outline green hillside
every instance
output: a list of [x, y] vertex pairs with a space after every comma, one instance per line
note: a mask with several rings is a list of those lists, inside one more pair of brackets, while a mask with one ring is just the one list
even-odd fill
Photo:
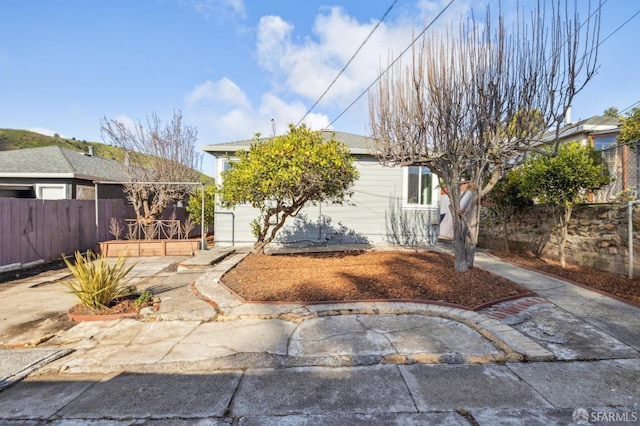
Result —
[[25, 130], [5, 129], [0, 129], [0, 151], [29, 148], [34, 148], [54, 145], [71, 150], [82, 152], [87, 152], [89, 146], [93, 146], [95, 155], [105, 158], [122, 161], [125, 156], [122, 149], [96, 142], [81, 141], [73, 139], [69, 139], [53, 136], [47, 136], [34, 132]]
[[[91, 142], [62, 138], [58, 136], [48, 136], [27, 130], [5, 129], [0, 129], [0, 151], [30, 148], [34, 148], [54, 145], [67, 149], [82, 152], [87, 152], [89, 146], [93, 146], [95, 155], [104, 158], [120, 161], [124, 161], [124, 151], [120, 148], [97, 142]], [[209, 184], [214, 182], [214, 179], [203, 174], [202, 177], [203, 182]]]

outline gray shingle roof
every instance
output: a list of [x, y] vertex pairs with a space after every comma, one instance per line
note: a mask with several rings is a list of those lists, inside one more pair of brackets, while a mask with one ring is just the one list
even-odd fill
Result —
[[93, 180], [124, 181], [128, 179], [122, 164], [117, 161], [96, 156], [90, 156], [83, 153], [54, 146], [20, 149], [0, 152], [0, 176], [9, 177], [18, 174], [24, 176], [28, 174], [38, 175], [47, 174]]
[[[374, 142], [372, 138], [348, 133], [335, 131], [325, 130], [322, 135], [328, 140], [333, 134], [337, 141], [341, 142], [349, 148], [352, 154], [369, 154]], [[233, 153], [239, 150], [247, 150], [254, 142], [254, 140], [244, 140], [242, 141], [238, 141], [204, 146], [202, 148], [205, 152], [216, 153]], [[270, 138], [261, 138], [260, 141], [265, 141]]]
[[[570, 136], [581, 133], [590, 133], [615, 130], [620, 126], [620, 121], [618, 118], [601, 116], [593, 116], [586, 119], [570, 124], [566, 124], [560, 128], [559, 136], [561, 139], [570, 137]], [[551, 140], [555, 138], [555, 130], [549, 130], [543, 136], [542, 140]]]

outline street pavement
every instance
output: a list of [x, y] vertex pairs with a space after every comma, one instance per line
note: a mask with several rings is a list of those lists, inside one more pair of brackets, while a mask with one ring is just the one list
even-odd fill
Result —
[[57, 331], [46, 318], [28, 318], [32, 327], [20, 328], [9, 318], [25, 310], [45, 309], [47, 299], [62, 313], [75, 302], [60, 295], [59, 273], [50, 282], [42, 276], [0, 285], [5, 307], [0, 332], [3, 348], [0, 352], [5, 388], [0, 393], [0, 424], [17, 425], [151, 424], [164, 425], [224, 425], [445, 424], [456, 425], [533, 424], [640, 424], [640, 309], [574, 285], [509, 264], [479, 252], [475, 265], [507, 277], [537, 292], [537, 296], [501, 303], [478, 312], [418, 303], [253, 304], [242, 301], [220, 285], [220, 276], [244, 257], [245, 253], [213, 251], [198, 255], [205, 262], [174, 258], [141, 258], [134, 269], [136, 286], [149, 289], [162, 299], [159, 311], [148, 310], [141, 318], [66, 324]]

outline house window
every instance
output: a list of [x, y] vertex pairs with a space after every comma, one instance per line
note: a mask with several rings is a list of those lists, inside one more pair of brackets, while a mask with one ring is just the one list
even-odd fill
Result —
[[595, 149], [600, 151], [609, 149], [616, 145], [617, 135], [603, 135], [593, 136], [593, 145]]
[[95, 197], [95, 187], [91, 186], [87, 186], [79, 185], [77, 186], [76, 187], [76, 199], [81, 200], [93, 200]]
[[406, 194], [405, 201], [407, 205], [424, 206], [432, 205], [433, 193], [433, 176], [430, 170], [423, 166], [409, 166], [407, 169], [406, 188], [405, 193]]
[[36, 198], [41, 199], [49, 200], [66, 199], [67, 197], [66, 188], [66, 184], [36, 184]]

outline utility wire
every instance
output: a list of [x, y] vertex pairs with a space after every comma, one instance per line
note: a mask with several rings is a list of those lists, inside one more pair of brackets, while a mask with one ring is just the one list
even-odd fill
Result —
[[344, 72], [373, 34], [382, 23], [387, 16], [395, 5], [398, 0], [394, 0], [392, 4], [388, 8], [382, 17], [378, 21], [377, 23], [371, 31], [348, 61], [325, 90], [299, 121], [296, 126], [296, 127], [300, 125], [303, 121], [319, 103], [327, 93], [331, 89], [338, 79]]
[[454, 2], [456, 0], [451, 0], [431, 21], [412, 41], [400, 54], [397, 58], [393, 60], [367, 88], [332, 121], [329, 124], [325, 129], [329, 128], [329, 127], [339, 119], [356, 103], [376, 84], [385, 73], [389, 71], [396, 62], [426, 33], [431, 27], [444, 13]]
[[[391, 63], [359, 96], [340, 113], [337, 117], [333, 119], [325, 129], [325, 130], [335, 123], [340, 118], [372, 88], [380, 79], [415, 43], [435, 22], [451, 5], [456, 0], [451, 0], [445, 7], [414, 39], [407, 48], [403, 50], [397, 58], [393, 61]], [[598, 43], [596, 47], [589, 52], [590, 53], [595, 49], [600, 47], [605, 42], [632, 20], [640, 14], [640, 10], [639, 10]], [[603, 1], [599, 6], [580, 26], [579, 29], [596, 13], [601, 9], [608, 0]], [[637, 102], [621, 111], [621, 113], [639, 103]]]
[[[610, 38], [632, 20], [640, 14], [640, 10], [636, 12], [624, 22], [621, 24], [614, 30], [610, 33], [603, 39], [592, 49], [584, 54], [583, 58], [588, 55], [592, 53], [596, 49], [597, 49]], [[599, 7], [581, 24], [577, 31], [578, 31], [590, 20], [592, 16], [600, 10], [608, 0], [603, 1]]]
[[[640, 15], [640, 10], [639, 10], [629, 18], [610, 33], [606, 37], [600, 41], [596, 47], [589, 52], [585, 53], [583, 57], [589, 54], [594, 50], [599, 47], [621, 29], [637, 16]], [[622, 110], [618, 111], [619, 115], [639, 104], [640, 104], [640, 100], [632, 104]], [[603, 117], [599, 123], [594, 123], [594, 125], [598, 125], [604, 122], [607, 117]], [[608, 0], [605, 0], [598, 9], [599, 10]], [[591, 18], [597, 11], [595, 11], [587, 20]], [[579, 27], [582, 27], [586, 22], [585, 22]], [[577, 122], [573, 125], [577, 126]]]
[[628, 110], [630, 110], [637, 105], [639, 105], [640, 104], [640, 100], [639, 100], [635, 102], [622, 110], [619, 111], [619, 114], [623, 113]]
[[619, 26], [604, 39], [598, 44], [598, 47], [606, 41], [623, 27], [633, 19], [640, 14], [640, 10], [638, 10], [638, 11], [623, 23]]

